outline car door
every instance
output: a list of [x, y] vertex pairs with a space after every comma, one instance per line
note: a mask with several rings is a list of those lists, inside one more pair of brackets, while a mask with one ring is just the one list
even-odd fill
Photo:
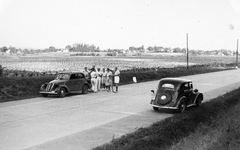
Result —
[[189, 104], [193, 104], [194, 103], [194, 99], [193, 88], [192, 82], [190, 82], [188, 83], [189, 87], [189, 94], [188, 92], [189, 96]]
[[73, 73], [73, 75], [72, 73], [68, 82], [66, 84], [70, 91], [71, 92], [77, 91], [78, 86], [77, 82], [78, 84], [78, 74], [77, 73]]
[[186, 95], [187, 100], [186, 104], [187, 102], [187, 105], [189, 105], [193, 103], [193, 93], [192, 89], [193, 91], [192, 87], [192, 83], [190, 82], [186, 82], [182, 84], [181, 88], [184, 93], [185, 97]]
[[78, 79], [77, 88], [80, 92], [81, 91], [84, 84], [86, 80], [84, 74], [82, 73], [78, 73]]

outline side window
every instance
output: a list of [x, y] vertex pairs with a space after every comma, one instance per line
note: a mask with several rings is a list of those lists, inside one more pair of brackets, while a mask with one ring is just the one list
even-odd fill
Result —
[[193, 90], [193, 85], [191, 81], [189, 84], [191, 90], [192, 88]]
[[174, 91], [175, 89], [174, 90], [174, 85], [172, 84], [167, 83], [163, 84], [161, 88], [165, 90], [167, 90]]
[[183, 83], [182, 86], [182, 90], [186, 90], [190, 89], [189, 86], [189, 84], [187, 83]]
[[70, 80], [77, 79], [78, 79], [78, 78], [77, 74], [72, 74], [70, 78]]
[[79, 79], [85, 78], [83, 74], [81, 73], [79, 74], [78, 75]]

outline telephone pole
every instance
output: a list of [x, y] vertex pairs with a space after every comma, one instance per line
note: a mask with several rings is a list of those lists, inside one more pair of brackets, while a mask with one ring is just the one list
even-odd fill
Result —
[[238, 40], [237, 38], [237, 43], [236, 56], [236, 68], [238, 68]]
[[186, 35], [186, 44], [187, 58], [187, 68], [188, 70], [188, 65], [189, 61], [188, 63], [189, 59], [188, 45], [188, 32]]

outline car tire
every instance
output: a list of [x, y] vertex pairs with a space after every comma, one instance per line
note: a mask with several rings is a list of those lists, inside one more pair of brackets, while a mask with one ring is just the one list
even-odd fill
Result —
[[198, 97], [196, 101], [196, 106], [198, 107], [202, 105], [202, 99]]
[[65, 88], [61, 88], [59, 91], [59, 97], [61, 98], [65, 97], [66, 93], [66, 92]]
[[83, 94], [87, 94], [89, 89], [87, 85], [85, 84], [84, 86], [83, 84], [82, 91]]
[[179, 112], [181, 113], [185, 112], [185, 111], [187, 107], [185, 100], [186, 99], [182, 99], [178, 107]]
[[47, 94], [42, 94], [42, 97], [47, 97], [49, 95]]
[[153, 107], [153, 110], [158, 111], [160, 109], [157, 107]]

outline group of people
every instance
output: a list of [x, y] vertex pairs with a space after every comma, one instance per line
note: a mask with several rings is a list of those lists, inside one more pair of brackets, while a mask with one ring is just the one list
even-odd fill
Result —
[[[100, 90], [102, 87], [104, 91], [105, 90], [109, 92], [112, 92], [117, 93], [118, 91], [118, 87], [120, 80], [120, 72], [116, 66], [114, 70], [112, 70], [108, 68], [107, 69], [103, 68], [102, 70], [99, 68], [96, 69], [94, 65], [89, 71], [87, 67], [85, 67], [83, 72], [85, 76], [88, 80], [91, 85], [92, 85], [91, 91], [94, 92], [100, 91]], [[115, 89], [114, 91], [114, 87], [115, 85]]]

